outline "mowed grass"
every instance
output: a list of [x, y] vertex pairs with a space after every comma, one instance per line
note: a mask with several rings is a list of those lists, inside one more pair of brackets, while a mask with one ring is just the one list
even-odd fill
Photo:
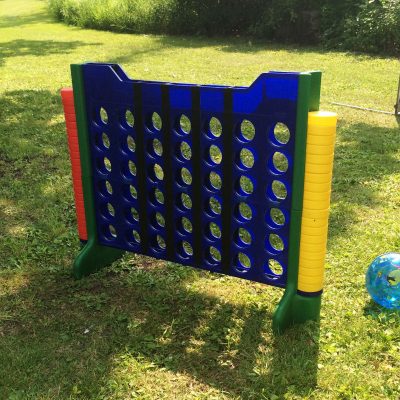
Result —
[[[398, 313], [382, 310], [371, 302], [364, 288], [364, 272], [375, 255], [400, 248], [400, 131], [395, 117], [330, 106], [329, 100], [392, 111], [399, 69], [396, 59], [330, 52], [315, 48], [302, 49], [236, 39], [173, 38], [161, 36], [115, 34], [68, 27], [52, 21], [42, 1], [2, 0], [0, 7], [0, 399], [328, 399], [398, 399], [400, 395], [400, 318]], [[271, 330], [271, 316], [283, 291], [261, 285], [211, 274], [130, 254], [96, 275], [76, 282], [71, 276], [71, 265], [79, 247], [76, 230], [69, 161], [59, 90], [70, 85], [69, 64], [85, 61], [119, 62], [132, 77], [144, 79], [237, 85], [249, 85], [262, 71], [322, 69], [323, 73], [322, 107], [339, 112], [340, 118], [336, 150], [325, 289], [320, 323], [310, 323], [292, 328], [284, 336], [274, 337]]]

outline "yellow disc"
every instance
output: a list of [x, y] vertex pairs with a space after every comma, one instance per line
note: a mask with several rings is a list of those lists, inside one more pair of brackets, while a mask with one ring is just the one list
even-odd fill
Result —
[[307, 172], [305, 175], [305, 182], [308, 183], [322, 184], [329, 183], [330, 186], [332, 179], [332, 173], [328, 173], [324, 174], [313, 173]]
[[324, 193], [330, 193], [331, 189], [331, 182], [320, 183], [316, 183], [310, 182], [306, 180], [304, 186], [304, 192]]
[[311, 252], [300, 251], [300, 260], [316, 262], [324, 262], [325, 258], [325, 254], [320, 254], [320, 252], [313, 253]]
[[327, 126], [312, 124], [308, 124], [308, 126], [307, 133], [314, 134], [316, 134], [324, 136], [330, 136], [335, 134], [336, 132], [336, 127], [334, 126]]
[[328, 155], [321, 155], [311, 154], [307, 153], [306, 157], [306, 161], [307, 165], [308, 163], [316, 165], [327, 165], [331, 167], [333, 162], [334, 154], [332, 153]]
[[317, 210], [303, 209], [302, 216], [304, 218], [310, 219], [313, 220], [319, 220], [317, 221], [323, 220], [328, 221], [329, 211], [328, 207], [324, 209]]
[[303, 225], [302, 225], [301, 229], [301, 233], [306, 235], [315, 236], [319, 236], [326, 237], [328, 232], [328, 225], [327, 225], [320, 227], [310, 227]]
[[304, 195], [303, 198], [308, 200], [315, 201], [324, 201], [330, 198], [330, 189], [329, 191], [319, 192], [304, 191]]
[[337, 121], [337, 114], [333, 112], [325, 111], [317, 111], [313, 112], [309, 112], [308, 115], [308, 124], [312, 126], [314, 125], [323, 126], [336, 127]]
[[324, 174], [331, 174], [332, 172], [332, 163], [330, 164], [314, 164], [310, 162], [307, 159], [306, 164], [306, 166], [305, 171], [307, 175], [307, 173]]
[[[301, 272], [300, 274], [304, 277], [318, 278], [321, 279], [321, 268], [325, 267], [324, 266], [324, 263], [315, 263], [313, 268], [313, 264], [307, 263], [305, 264], [301, 264], [299, 265]], [[311, 268], [306, 266], [311, 264]]]
[[312, 284], [310, 285], [303, 282], [299, 280], [298, 288], [300, 291], [312, 293], [322, 290], [323, 284], [323, 279], [317, 284]]
[[315, 219], [309, 218], [302, 217], [302, 226], [313, 228], [322, 228], [328, 225], [327, 223], [327, 219], [319, 219], [313, 218]]
[[323, 200], [310, 200], [306, 198], [303, 199], [303, 209], [314, 210], [324, 210], [329, 207], [330, 203], [330, 199], [329, 197]]
[[335, 136], [330, 136], [332, 137], [326, 136], [319, 136], [314, 134], [312, 135], [308, 135], [307, 133], [307, 145], [319, 145], [330, 146], [334, 146], [335, 142]]
[[303, 266], [301, 267], [304, 268], [315, 269], [319, 268], [323, 268], [325, 264], [325, 258], [323, 257], [321, 257], [317, 259], [312, 259], [300, 258], [299, 265]]
[[334, 153], [334, 146], [333, 144], [329, 145], [318, 145], [308, 144], [307, 147], [307, 154], [324, 155], [330, 155]]
[[325, 247], [320, 243], [316, 244], [306, 243], [301, 243], [300, 250], [300, 251], [304, 253], [321, 254], [319, 255], [325, 254]]
[[334, 128], [330, 128], [312, 127], [308, 129], [307, 134], [307, 138], [317, 137], [321, 137], [324, 138], [324, 142], [320, 144], [323, 145], [327, 145], [331, 143], [331, 139], [334, 134]]
[[319, 235], [318, 236], [314, 236], [306, 235], [306, 234], [302, 232], [300, 236], [300, 240], [308, 244], [317, 244], [322, 246], [322, 248], [325, 248], [327, 240], [327, 235], [323, 236]]
[[318, 278], [315, 278], [303, 277], [299, 274], [299, 281], [298, 286], [300, 291], [307, 292], [317, 292], [321, 290], [322, 290], [323, 284], [323, 276]]
[[[315, 260], [320, 260], [325, 259], [326, 249], [326, 242], [323, 242], [314, 244], [310, 243], [306, 243], [302, 244], [301, 249], [301, 253], [306, 255], [303, 257], [299, 259], [301, 259], [310, 260], [308, 259]], [[306, 254], [310, 254], [309, 258]]]
[[323, 276], [319, 275], [320, 276], [311, 276], [303, 275], [300, 271], [299, 276], [299, 283], [300, 285], [300, 280], [303, 284], [308, 285], [314, 287], [315, 284], [315, 287], [322, 287], [323, 280]]

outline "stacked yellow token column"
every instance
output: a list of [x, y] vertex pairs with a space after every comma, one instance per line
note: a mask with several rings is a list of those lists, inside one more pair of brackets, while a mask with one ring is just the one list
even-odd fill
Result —
[[322, 291], [326, 250], [330, 199], [337, 118], [336, 113], [319, 111], [308, 113], [308, 123], [304, 188], [302, 220], [301, 229], [298, 287], [299, 292], [312, 293], [318, 293]]

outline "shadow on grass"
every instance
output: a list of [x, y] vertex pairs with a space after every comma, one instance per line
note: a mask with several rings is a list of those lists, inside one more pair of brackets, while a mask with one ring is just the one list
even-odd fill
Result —
[[52, 262], [55, 253], [62, 257], [65, 253], [62, 248], [56, 249], [57, 241], [71, 242], [71, 234], [67, 231], [75, 225], [75, 213], [73, 208], [67, 143], [64, 124], [61, 119], [62, 107], [59, 94], [44, 90], [23, 90], [6, 92], [0, 98], [0, 237], [0, 269], [25, 268], [33, 264], [41, 258], [39, 268]]
[[364, 308], [364, 316], [368, 316], [377, 321], [381, 324], [385, 326], [387, 322], [393, 322], [393, 319], [398, 321], [400, 324], [400, 310], [392, 309], [388, 309], [381, 306], [376, 303], [371, 299], [370, 299]]
[[88, 43], [80, 41], [64, 41], [42, 40], [37, 40], [15, 39], [13, 41], [2, 43], [0, 49], [0, 65], [4, 62], [6, 58], [25, 56], [44, 56], [52, 54], [64, 54], [81, 46], [94, 46], [99, 43]]
[[180, 36], [160, 35], [157, 39], [158, 42], [168, 47], [190, 48], [217, 47], [223, 52], [246, 53], [252, 53], [263, 52], [267, 50], [280, 52], [282, 51], [303, 54], [303, 53], [324, 54], [330, 53], [322, 47], [314, 46], [308, 46], [284, 43], [278, 43], [270, 40], [243, 36], [235, 37], [217, 37], [195, 36]]
[[0, 28], [12, 28], [39, 23], [40, 24], [48, 22], [54, 22], [47, 11], [43, 10], [43, 11], [33, 13], [15, 16], [2, 16], [0, 23]]
[[[210, 48], [214, 47], [221, 51], [226, 52], [257, 54], [259, 52], [271, 51], [282, 52], [289, 52], [303, 54], [326, 54], [326, 51], [315, 47], [309, 48], [304, 48], [286, 44], [279, 44], [257, 40], [241, 38], [212, 38], [202, 37], [150, 35], [153, 40], [151, 45], [147, 46], [145, 50], [142, 50], [134, 48], [116, 57], [110, 57], [109, 62], [117, 63], [121, 65], [135, 63], [153, 53], [159, 53], [160, 58], [163, 56], [163, 52], [171, 49], [182, 48], [198, 49], [205, 48]], [[141, 78], [136, 76], [130, 76], [135, 79]], [[226, 85], [226, 82], [219, 82]]]
[[[214, 37], [192, 36], [154, 35], [150, 35], [154, 40], [153, 51], [161, 52], [168, 49], [181, 48], [199, 49], [209, 47], [214, 47], [223, 52], [229, 52], [245, 54], [256, 54], [259, 52], [271, 51], [279, 53], [286, 52], [295, 53], [300, 55], [304, 54], [311, 55], [346, 54], [351, 57], [356, 61], [376, 60], [380, 58], [385, 61], [389, 58], [385, 56], [373, 55], [335, 50], [328, 50], [324, 47], [312, 46], [305, 46], [293, 44], [271, 42], [267, 40], [242, 37]], [[146, 52], [139, 52], [135, 49], [130, 52], [112, 59], [112, 62], [123, 64], [135, 62], [138, 56], [145, 56]]]
[[57, 167], [61, 166], [57, 161], [61, 158], [57, 154], [60, 150], [60, 146], [64, 146], [62, 160], [67, 161], [68, 157], [64, 127], [62, 122], [53, 122], [54, 118], [63, 112], [59, 93], [54, 94], [47, 90], [7, 91], [0, 99], [0, 138], [1, 142], [0, 153], [0, 167], [1, 177], [10, 177], [10, 183], [16, 183], [11, 180], [19, 177], [21, 184], [28, 184], [23, 178], [43, 169], [44, 175], [39, 173], [35, 178], [42, 178], [53, 173], [58, 172]]
[[[113, 393], [113, 383], [116, 379], [121, 389], [130, 385], [138, 389], [136, 382], [147, 369], [165, 371], [182, 374], [229, 394], [251, 399], [268, 398], [272, 395], [281, 396], [289, 391], [294, 394], [305, 395], [315, 387], [318, 350], [318, 328], [317, 324], [294, 328], [284, 335], [270, 339], [270, 312], [260, 304], [246, 305], [235, 305], [184, 287], [197, 276], [192, 272], [183, 272], [180, 267], [175, 271], [150, 267], [150, 271], [134, 270], [128, 274], [104, 273], [78, 282], [63, 274], [37, 274], [29, 276], [25, 286], [14, 292], [0, 297], [2, 316], [0, 324], [0, 361], [9, 368], [0, 370], [0, 396], [30, 396], [57, 395], [64, 399], [77, 388], [81, 396], [95, 398]], [[137, 257], [137, 263], [141, 265], [147, 261]], [[125, 376], [120, 368], [129, 368]]]

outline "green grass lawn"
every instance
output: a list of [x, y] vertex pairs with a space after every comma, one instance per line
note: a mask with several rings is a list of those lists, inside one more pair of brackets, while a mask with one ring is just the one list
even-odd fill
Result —
[[[0, 399], [190, 399], [398, 399], [400, 395], [400, 318], [399, 313], [384, 311], [371, 302], [364, 286], [364, 275], [367, 265], [377, 254], [400, 249], [400, 130], [395, 117], [330, 106], [331, 100], [392, 111], [399, 70], [398, 60], [325, 51], [317, 48], [300, 49], [236, 39], [171, 38], [162, 36], [117, 34], [80, 29], [53, 22], [41, 0], [1, 0], [0, 8]], [[266, 286], [210, 274], [129, 254], [109, 268], [84, 280], [76, 281], [71, 277], [71, 264], [79, 249], [76, 228], [68, 152], [59, 90], [70, 85], [69, 64], [86, 61], [119, 62], [131, 77], [158, 80], [249, 85], [262, 71], [322, 69], [323, 73], [322, 108], [338, 111], [340, 117], [335, 162], [325, 290], [320, 324], [310, 323], [290, 329], [284, 336], [274, 337], [271, 330], [271, 316], [282, 292]]]

